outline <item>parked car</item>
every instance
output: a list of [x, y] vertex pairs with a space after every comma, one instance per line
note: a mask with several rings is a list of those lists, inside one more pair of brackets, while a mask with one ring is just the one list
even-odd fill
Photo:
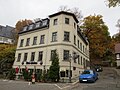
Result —
[[98, 75], [96, 71], [92, 70], [84, 70], [83, 73], [79, 76], [79, 80], [80, 84], [82, 82], [94, 82], [98, 79]]
[[97, 72], [102, 72], [103, 70], [102, 66], [98, 65], [94, 65], [96, 66], [94, 67]]

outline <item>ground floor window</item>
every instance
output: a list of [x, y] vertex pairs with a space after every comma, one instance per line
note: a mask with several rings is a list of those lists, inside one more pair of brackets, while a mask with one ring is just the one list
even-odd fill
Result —
[[69, 71], [70, 70], [65, 70], [67, 71], [60, 71], [60, 77], [69, 77], [69, 75], [72, 77], [72, 69], [69, 74]]

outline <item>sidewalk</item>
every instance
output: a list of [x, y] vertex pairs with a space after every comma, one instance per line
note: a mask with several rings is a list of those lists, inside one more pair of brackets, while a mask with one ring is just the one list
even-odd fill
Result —
[[120, 77], [120, 69], [118, 69], [114, 68], [114, 69], [117, 73]]

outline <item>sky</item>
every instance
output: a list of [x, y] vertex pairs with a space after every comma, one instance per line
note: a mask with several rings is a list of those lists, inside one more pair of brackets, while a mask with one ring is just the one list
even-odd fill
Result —
[[117, 33], [118, 32], [118, 28], [116, 26], [118, 18], [119, 20], [120, 18], [120, 7], [108, 8], [106, 4], [108, 2], [104, 2], [107, 0], [0, 0], [0, 25], [6, 26], [7, 25], [15, 27], [15, 25], [18, 20], [26, 19], [30, 19], [32, 20], [36, 18], [40, 18], [42, 19], [46, 18], [50, 15], [54, 13], [58, 12], [60, 6], [67, 6], [68, 8], [72, 8], [76, 7], [80, 9], [83, 16], [83, 18], [88, 16], [90, 15], [94, 15], [94, 14], [98, 15], [98, 14], [103, 16], [103, 20], [107, 26], [108, 26], [109, 30], [111, 36]]

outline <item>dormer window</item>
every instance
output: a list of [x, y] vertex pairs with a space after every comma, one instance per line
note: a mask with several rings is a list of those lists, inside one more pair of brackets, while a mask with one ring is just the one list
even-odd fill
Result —
[[29, 30], [33, 29], [33, 24], [32, 24], [30, 25], [29, 26]]
[[35, 25], [36, 28], [40, 27], [40, 22], [37, 22]]
[[42, 21], [42, 26], [48, 25], [47, 24], [47, 20], [43, 20], [45, 21]]
[[69, 24], [69, 18], [65, 18], [65, 24]]
[[27, 30], [27, 26], [26, 25], [23, 29], [23, 31], [26, 31]]

